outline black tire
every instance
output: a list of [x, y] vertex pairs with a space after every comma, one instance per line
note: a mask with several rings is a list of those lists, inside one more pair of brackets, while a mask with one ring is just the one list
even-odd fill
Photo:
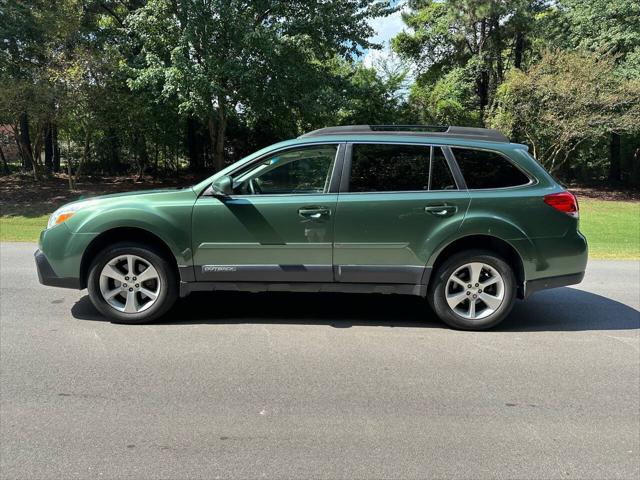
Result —
[[[514, 306], [517, 289], [517, 283], [513, 270], [508, 263], [493, 252], [481, 250], [467, 250], [454, 255], [443, 263], [435, 274], [430, 285], [428, 296], [429, 303], [436, 314], [442, 321], [454, 328], [464, 330], [484, 330], [495, 326], [505, 319], [509, 314]], [[463, 317], [451, 308], [447, 302], [446, 293], [447, 283], [451, 276], [466, 264], [474, 262], [484, 263], [497, 271], [503, 279], [504, 291], [502, 302], [494, 312], [483, 318], [474, 320]], [[464, 291], [465, 287], [458, 287]], [[479, 302], [481, 306], [485, 304]]]
[[[162, 316], [172, 307], [178, 296], [178, 280], [175, 270], [161, 252], [144, 244], [129, 242], [119, 242], [108, 247], [99, 253], [89, 268], [89, 275], [87, 285], [90, 299], [98, 311], [114, 323], [133, 324], [139, 324], [149, 322]], [[100, 276], [103, 269], [108, 262], [116, 257], [126, 255], [134, 255], [143, 259], [156, 269], [160, 283], [159, 293], [153, 304], [147, 309], [137, 313], [124, 313], [111, 306], [103, 297], [100, 287]]]

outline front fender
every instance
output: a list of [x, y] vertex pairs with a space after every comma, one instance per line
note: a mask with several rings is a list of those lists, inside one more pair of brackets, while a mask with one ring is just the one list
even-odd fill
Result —
[[87, 217], [79, 224], [74, 226], [73, 233], [98, 235], [113, 229], [126, 227], [142, 229], [160, 238], [171, 250], [179, 264], [185, 264], [191, 261], [192, 256], [191, 245], [191, 209], [184, 211], [182, 215], [178, 215], [163, 211], [163, 209], [151, 206], [145, 209], [123, 206], [121, 207], [112, 207], [107, 211], [97, 211]]
[[105, 232], [118, 228], [136, 228], [144, 230], [160, 238], [168, 247], [174, 255], [179, 264], [189, 264], [192, 258], [191, 239], [191, 226], [192, 212], [196, 197], [192, 189], [185, 189], [180, 191], [161, 192], [101, 199], [81, 210], [65, 223], [74, 235], [84, 235], [94, 237]]

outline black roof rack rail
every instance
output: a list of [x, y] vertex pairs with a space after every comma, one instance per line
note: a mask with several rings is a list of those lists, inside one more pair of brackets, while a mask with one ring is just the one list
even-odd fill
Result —
[[498, 130], [482, 128], [453, 126], [421, 125], [352, 125], [348, 126], [337, 126], [327, 127], [312, 131], [302, 135], [298, 138], [304, 138], [328, 135], [363, 134], [379, 134], [383, 133], [393, 135], [439, 136], [466, 139], [471, 139], [505, 143], [509, 143], [510, 139]]

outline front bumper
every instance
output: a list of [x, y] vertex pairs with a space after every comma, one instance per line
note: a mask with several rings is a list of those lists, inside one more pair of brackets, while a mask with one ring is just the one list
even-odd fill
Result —
[[65, 288], [80, 289], [80, 279], [71, 277], [59, 277], [55, 272], [44, 254], [38, 249], [34, 254], [37, 270], [39, 282], [44, 285]]

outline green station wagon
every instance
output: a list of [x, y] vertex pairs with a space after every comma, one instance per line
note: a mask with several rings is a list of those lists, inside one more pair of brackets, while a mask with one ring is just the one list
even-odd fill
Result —
[[220, 290], [389, 293], [425, 296], [437, 316], [452, 327], [477, 330], [492, 327], [508, 316], [517, 297], [523, 299], [537, 290], [579, 283], [583, 278], [587, 260], [587, 243], [578, 229], [578, 207], [575, 197], [556, 182], [529, 154], [526, 146], [513, 143], [495, 130], [462, 127], [370, 126], [327, 127], [260, 150], [192, 187], [101, 196], [64, 205], [52, 215], [35, 256], [41, 284], [88, 290], [92, 302], [101, 313], [119, 323], [139, 323], [154, 320], [168, 311], [177, 299], [192, 292]]

